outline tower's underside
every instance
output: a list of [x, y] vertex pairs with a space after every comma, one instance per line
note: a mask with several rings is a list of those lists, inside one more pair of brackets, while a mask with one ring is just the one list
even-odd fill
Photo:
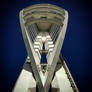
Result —
[[27, 50], [28, 54], [27, 58], [24, 64], [23, 69], [21, 72], [19, 77], [13, 90], [13, 92], [37, 92], [35, 91], [44, 92], [78, 92], [78, 90], [74, 81], [68, 69], [66, 64], [61, 55], [61, 51], [64, 38], [66, 30], [68, 18], [68, 14], [67, 11], [61, 8], [54, 5], [46, 4], [37, 4], [39, 5], [34, 5], [30, 7], [23, 9], [20, 13], [20, 20], [22, 31], [23, 36]]

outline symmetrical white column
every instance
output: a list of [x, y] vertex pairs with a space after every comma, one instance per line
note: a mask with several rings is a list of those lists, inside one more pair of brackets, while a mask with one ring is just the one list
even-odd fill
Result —
[[[16, 84], [14, 88], [13, 92], [34, 92], [36, 91], [36, 87], [38, 88], [39, 92], [49, 92], [50, 86], [52, 86], [52, 92], [71, 92], [75, 91], [78, 92], [78, 90], [73, 80], [72, 81], [72, 76], [71, 78], [74, 88], [71, 85], [70, 79], [69, 81], [66, 73], [68, 73], [69, 74], [69, 78], [70, 78], [70, 74], [64, 62], [60, 59], [60, 54], [62, 47], [66, 31], [68, 19], [68, 12], [65, 10], [61, 8], [54, 5], [46, 4], [37, 4], [39, 5], [34, 5], [30, 7], [23, 9], [20, 13], [20, 22], [23, 36], [26, 47], [28, 54], [29, 61], [25, 63], [28, 64], [28, 68], [30, 66], [29, 70], [31, 70], [31, 72], [26, 69], [24, 67]], [[42, 64], [41, 62], [42, 54], [46, 55], [47, 62], [46, 64]], [[45, 49], [41, 49], [43, 48], [43, 44], [45, 45]], [[54, 87], [56, 89], [53, 91]], [[24, 81], [24, 85], [23, 83]], [[22, 88], [23, 86], [23, 90]]]

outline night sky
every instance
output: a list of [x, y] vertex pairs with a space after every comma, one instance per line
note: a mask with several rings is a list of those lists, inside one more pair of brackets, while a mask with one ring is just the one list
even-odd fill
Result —
[[67, 10], [69, 14], [69, 18], [67, 30], [64, 42], [63, 47], [61, 51], [64, 58], [75, 81], [78, 87], [80, 92], [91, 92], [92, 80], [92, 71], [91, 73], [92, 67], [92, 30], [91, 26], [92, 27], [91, 23], [92, 17], [91, 10], [92, 12], [92, 3], [87, 0], [1, 0], [0, 3], [0, 92], [12, 92], [12, 90], [17, 79], [20, 73], [24, 63], [27, 56], [27, 52], [25, 46], [22, 35], [19, 20], [19, 12], [24, 8], [33, 4], [42, 3], [48, 3], [57, 5]]

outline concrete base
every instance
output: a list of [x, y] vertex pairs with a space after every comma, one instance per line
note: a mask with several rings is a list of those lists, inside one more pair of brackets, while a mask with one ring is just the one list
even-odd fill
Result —
[[[60, 69], [60, 70], [56, 72], [55, 76], [52, 82], [52, 88], [57, 89], [55, 92], [73, 92], [73, 90], [71, 86], [70, 81], [69, 81], [66, 73], [63, 67], [61, 68]], [[53, 92], [54, 92], [54, 91], [53, 90]]]
[[[36, 83], [34, 78], [33, 77], [31, 72], [27, 71], [24, 69], [23, 69], [19, 77], [13, 90], [13, 92], [36, 92]], [[63, 67], [59, 69], [56, 73], [51, 85], [52, 87], [51, 92], [73, 92], [73, 90], [69, 81], [67, 77], [67, 73], [66, 75], [65, 71]]]
[[23, 69], [19, 77], [13, 90], [13, 92], [36, 92], [36, 83], [32, 75], [32, 73]]

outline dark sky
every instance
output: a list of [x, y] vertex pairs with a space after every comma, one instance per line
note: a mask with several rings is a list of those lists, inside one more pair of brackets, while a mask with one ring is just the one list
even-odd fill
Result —
[[1, 0], [0, 3], [0, 92], [11, 92], [23, 66], [25, 60], [27, 56], [27, 54], [24, 42], [22, 37], [20, 25], [19, 20], [19, 14], [20, 10], [24, 8], [33, 4], [40, 3], [48, 3], [57, 5], [67, 10], [69, 14], [69, 20], [66, 34], [62, 50], [62, 54], [67, 64], [76, 83], [80, 91], [81, 92], [91, 92], [92, 80], [92, 71], [91, 73], [92, 67], [92, 27], [91, 22], [92, 18], [91, 14], [92, 8], [92, 4], [90, 1], [86, 0]]

